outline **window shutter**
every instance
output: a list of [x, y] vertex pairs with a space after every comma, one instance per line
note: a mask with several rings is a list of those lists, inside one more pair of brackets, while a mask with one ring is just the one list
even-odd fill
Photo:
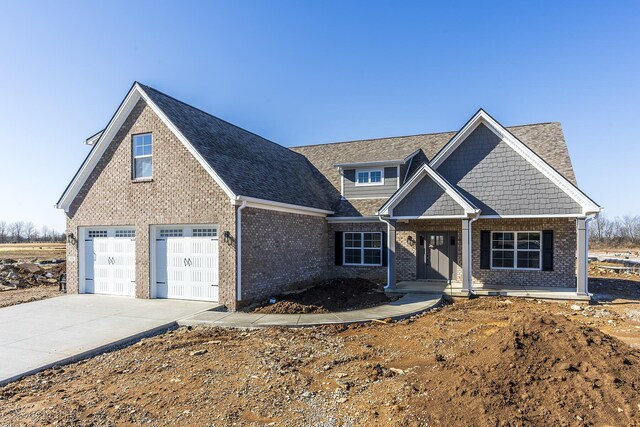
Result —
[[553, 271], [554, 242], [553, 235], [553, 230], [545, 230], [542, 234], [542, 270], [549, 271]]
[[387, 240], [387, 233], [383, 231], [381, 236], [382, 242], [381, 241], [382, 247], [382, 266], [386, 266], [388, 265], [388, 261]]
[[335, 240], [334, 244], [335, 248], [335, 265], [343, 265], [343, 232], [339, 231], [335, 231]]
[[484, 230], [480, 232], [481, 237], [480, 248], [480, 269], [490, 269], [490, 264], [491, 242], [491, 235], [490, 231]]

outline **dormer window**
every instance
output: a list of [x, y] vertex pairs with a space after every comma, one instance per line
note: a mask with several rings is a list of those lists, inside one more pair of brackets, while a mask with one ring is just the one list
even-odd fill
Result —
[[384, 185], [384, 174], [383, 169], [372, 169], [368, 170], [356, 170], [356, 186], [377, 185]]
[[148, 179], [152, 178], [152, 133], [143, 134], [133, 135], [132, 139], [133, 169], [133, 179]]

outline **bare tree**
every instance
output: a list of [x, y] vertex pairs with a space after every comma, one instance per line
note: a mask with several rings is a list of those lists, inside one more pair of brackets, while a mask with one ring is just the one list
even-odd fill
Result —
[[34, 238], [34, 233], [36, 232], [36, 228], [33, 222], [29, 221], [25, 223], [24, 224], [24, 236], [27, 240], [28, 242], [32, 242]]
[[41, 240], [47, 242], [50, 236], [50, 231], [48, 226], [46, 225], [44, 225], [41, 230]]
[[22, 221], [17, 221], [15, 222], [10, 224], [9, 227], [9, 233], [11, 237], [11, 240], [16, 242], [20, 242], [22, 238], [24, 229], [24, 222]]
[[6, 221], [2, 220], [0, 220], [0, 243], [5, 243], [7, 239], [7, 231], [8, 233], [7, 225]]

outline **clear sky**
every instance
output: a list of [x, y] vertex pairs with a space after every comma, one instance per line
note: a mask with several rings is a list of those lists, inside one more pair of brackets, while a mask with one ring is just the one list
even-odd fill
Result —
[[610, 1], [441, 1], [437, 2], [327, 1], [56, 1], [0, 1], [0, 218], [9, 221], [23, 220], [64, 229], [64, 213], [52, 207], [89, 151], [83, 140], [105, 126], [135, 79], [286, 146], [389, 136], [456, 130], [481, 106], [504, 125], [561, 121], [580, 187], [607, 209], [608, 215], [640, 214], [638, 191], [640, 162], [636, 125], [640, 111], [640, 1]]

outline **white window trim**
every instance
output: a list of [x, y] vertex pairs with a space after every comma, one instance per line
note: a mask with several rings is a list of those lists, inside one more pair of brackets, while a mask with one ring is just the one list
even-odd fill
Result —
[[[542, 231], [535, 230], [525, 231], [496, 230], [491, 232], [490, 247], [490, 264], [491, 270], [510, 270], [533, 271], [542, 271]], [[531, 252], [536, 251], [531, 249], [517, 249], [517, 238], [519, 233], [538, 233], [540, 237], [540, 248], [538, 249], [539, 255], [539, 264], [538, 268], [523, 268], [517, 267], [517, 251], [527, 251]], [[507, 249], [493, 249], [493, 239], [494, 233], [514, 233], [514, 249], [511, 250]], [[512, 251], [514, 254], [514, 267], [493, 267], [493, 255], [494, 251]]]
[[[152, 132], [145, 132], [147, 133], [134, 134], [131, 138], [132, 162], [132, 178], [134, 181], [139, 180], [148, 180], [153, 178], [153, 152], [154, 150], [153, 145], [153, 140], [154, 140]], [[135, 155], [135, 146], [134, 142], [136, 137], [141, 136], [145, 136], [150, 134], [151, 138], [151, 154], [143, 155]], [[152, 167], [150, 176], [136, 176], [136, 159], [143, 159], [145, 158], [151, 158]]]
[[[384, 168], [378, 169], [355, 169], [355, 177], [354, 181], [356, 186], [379, 186], [384, 185]], [[380, 172], [381, 178], [380, 182], [376, 182], [372, 183], [370, 177], [372, 172]], [[361, 183], [358, 181], [358, 177], [359, 173], [367, 173], [369, 182]]]
[[[369, 231], [359, 232], [345, 231], [342, 236], [343, 240], [343, 265], [346, 266], [374, 267], [378, 267], [383, 265], [383, 240], [382, 232], [367, 232]], [[371, 250], [377, 248], [364, 248], [364, 234], [378, 234], [380, 237], [380, 258], [381, 262], [378, 264], [370, 264], [364, 263], [364, 250], [367, 249]], [[346, 249], [358, 249], [358, 248], [352, 247], [346, 248], [346, 234], [361, 234], [361, 246], [359, 249], [361, 250], [361, 263], [346, 263]]]

